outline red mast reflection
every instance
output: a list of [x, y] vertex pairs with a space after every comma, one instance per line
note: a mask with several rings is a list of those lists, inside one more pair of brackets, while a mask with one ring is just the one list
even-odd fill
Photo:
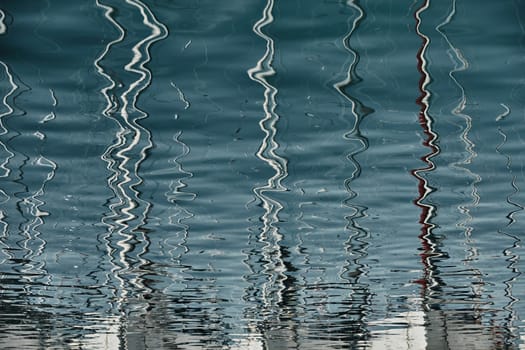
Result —
[[417, 68], [421, 76], [418, 84], [419, 88], [420, 94], [416, 102], [420, 107], [418, 119], [423, 131], [425, 138], [422, 143], [430, 151], [420, 158], [425, 164], [425, 166], [411, 171], [411, 174], [418, 179], [418, 197], [414, 200], [414, 204], [421, 208], [421, 214], [419, 220], [421, 227], [421, 232], [419, 236], [422, 246], [422, 253], [420, 254], [424, 268], [424, 274], [423, 278], [415, 282], [423, 286], [422, 292], [424, 295], [428, 287], [428, 283], [433, 280], [432, 275], [433, 268], [430, 260], [435, 254], [435, 245], [431, 238], [431, 234], [434, 227], [430, 220], [434, 215], [435, 207], [429, 204], [425, 203], [425, 199], [435, 190], [429, 184], [424, 174], [435, 169], [432, 158], [440, 152], [439, 148], [435, 143], [438, 137], [432, 128], [433, 121], [429, 114], [429, 105], [430, 93], [427, 88], [428, 85], [431, 81], [430, 75], [427, 69], [427, 62], [425, 58], [426, 52], [431, 40], [420, 31], [421, 23], [421, 14], [430, 6], [430, 0], [425, 0], [421, 6], [416, 11], [414, 15], [416, 22], [416, 33], [422, 40], [421, 45], [416, 55], [417, 61]]

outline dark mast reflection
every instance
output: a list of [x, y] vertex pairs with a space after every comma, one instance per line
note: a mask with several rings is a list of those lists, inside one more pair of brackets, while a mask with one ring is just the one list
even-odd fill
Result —
[[421, 31], [421, 14], [430, 7], [430, 0], [424, 0], [422, 4], [415, 12], [416, 28], [417, 35], [422, 39], [421, 46], [417, 53], [417, 68], [420, 73], [419, 88], [420, 94], [416, 101], [420, 108], [418, 118], [425, 137], [422, 144], [428, 149], [428, 153], [421, 157], [426, 166], [411, 171], [412, 175], [418, 180], [418, 196], [414, 202], [421, 210], [419, 221], [421, 225], [421, 232], [419, 237], [422, 247], [421, 259], [423, 266], [423, 276], [418, 282], [422, 287], [422, 295], [426, 321], [426, 329], [427, 347], [441, 349], [449, 349], [447, 330], [445, 316], [440, 312], [439, 295], [441, 288], [446, 283], [441, 279], [438, 265], [439, 261], [447, 258], [447, 253], [442, 251], [440, 240], [433, 232], [435, 225], [431, 222], [436, 215], [436, 207], [430, 204], [426, 200], [436, 189], [431, 186], [424, 174], [432, 171], [436, 168], [432, 158], [439, 154], [440, 150], [436, 143], [438, 136], [433, 129], [433, 120], [429, 113], [430, 101], [431, 94], [428, 88], [431, 79], [427, 68], [426, 53], [431, 39]]
[[[282, 327], [282, 307], [287, 303], [286, 298], [290, 295], [284, 291], [291, 291], [290, 284], [294, 282], [285, 274], [292, 267], [285, 263], [284, 258], [288, 254], [285, 248], [280, 243], [283, 238], [278, 226], [280, 212], [284, 206], [277, 200], [268, 195], [274, 192], [282, 192], [287, 190], [282, 184], [283, 179], [288, 175], [287, 168], [287, 160], [275, 152], [279, 149], [279, 144], [276, 139], [277, 131], [277, 124], [280, 118], [276, 111], [277, 104], [276, 99], [278, 89], [268, 81], [268, 77], [275, 75], [273, 64], [275, 53], [274, 40], [263, 32], [263, 28], [272, 23], [274, 19], [273, 14], [274, 0], [267, 0], [260, 19], [253, 26], [253, 32], [267, 43], [265, 52], [254, 68], [248, 71], [249, 78], [264, 87], [264, 101], [263, 105], [264, 115], [259, 124], [264, 136], [260, 147], [256, 154], [258, 158], [269, 165], [275, 172], [273, 176], [268, 179], [265, 185], [254, 188], [254, 194], [261, 202], [264, 213], [260, 218], [262, 225], [258, 238], [259, 243], [262, 244], [260, 262], [263, 270], [258, 272], [266, 278], [260, 281], [255, 277], [254, 281], [258, 284], [255, 289], [257, 297], [261, 303], [262, 315], [256, 318], [262, 318], [262, 325], [248, 324], [248, 328], [252, 330], [260, 328], [266, 346], [272, 348], [274, 342], [286, 342], [288, 348], [298, 348], [294, 340], [295, 325], [289, 323], [287, 327]], [[258, 268], [250, 266], [251, 270], [255, 272]]]
[[[357, 13], [352, 19], [349, 31], [343, 39], [344, 48], [353, 57], [349, 65], [345, 79], [334, 84], [334, 87], [345, 100], [344, 105], [349, 102], [351, 106], [351, 113], [353, 121], [343, 137], [352, 144], [353, 149], [346, 157], [353, 167], [352, 173], [345, 181], [345, 187], [349, 197], [344, 200], [344, 205], [353, 211], [345, 217], [348, 223], [344, 230], [350, 234], [345, 243], [345, 250], [353, 259], [347, 259], [341, 277], [348, 282], [351, 287], [351, 294], [346, 302], [348, 309], [343, 316], [349, 320], [345, 324], [345, 331], [349, 333], [347, 343], [355, 346], [361, 341], [367, 339], [369, 333], [366, 327], [366, 314], [369, 309], [371, 294], [368, 284], [361, 282], [361, 278], [366, 274], [367, 266], [360, 260], [366, 257], [369, 233], [358, 224], [358, 220], [364, 217], [367, 207], [357, 204], [353, 201], [359, 194], [352, 188], [352, 184], [361, 174], [361, 167], [356, 158], [357, 155], [367, 150], [369, 146], [367, 138], [362, 135], [360, 129], [360, 124], [365, 117], [374, 111], [370, 108], [366, 107], [355, 97], [347, 91], [362, 80], [358, 75], [356, 69], [360, 59], [359, 53], [351, 46], [350, 39], [367, 16], [357, 0], [349, 1], [345, 4]], [[342, 113], [347, 116], [345, 108]]]
[[422, 284], [424, 293], [435, 285], [439, 284], [436, 279], [435, 272], [435, 267], [432, 259], [445, 255], [438, 251], [438, 245], [432, 231], [435, 225], [431, 223], [431, 219], [435, 216], [435, 207], [425, 202], [428, 196], [435, 190], [424, 176], [424, 174], [435, 169], [435, 165], [432, 161], [433, 157], [440, 153], [440, 149], [435, 143], [439, 136], [433, 130], [433, 121], [429, 113], [430, 92], [427, 90], [427, 86], [430, 82], [430, 76], [427, 70], [427, 63], [425, 57], [426, 51], [431, 40], [420, 31], [421, 21], [421, 13], [428, 9], [431, 0], [425, 0], [420, 8], [415, 12], [416, 24], [416, 31], [422, 40], [422, 44], [417, 54], [417, 68], [421, 75], [419, 82], [420, 95], [415, 102], [420, 106], [418, 118], [420, 124], [426, 137], [423, 141], [423, 146], [429, 149], [429, 152], [420, 158], [426, 166], [411, 171], [412, 175], [418, 179], [418, 197], [414, 202], [421, 210], [419, 222], [422, 226], [419, 238], [421, 240], [423, 253], [420, 254], [424, 268], [424, 276], [419, 282]]

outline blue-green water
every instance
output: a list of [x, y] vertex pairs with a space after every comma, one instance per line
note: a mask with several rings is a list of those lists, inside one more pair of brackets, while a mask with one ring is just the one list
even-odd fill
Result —
[[462, 0], [377, 1], [241, 0], [222, 2], [203, 0], [41, 0], [0, 1], [0, 345], [8, 349], [525, 349], [525, 287], [522, 269], [525, 187], [525, 2], [521, 0], [484, 1]]

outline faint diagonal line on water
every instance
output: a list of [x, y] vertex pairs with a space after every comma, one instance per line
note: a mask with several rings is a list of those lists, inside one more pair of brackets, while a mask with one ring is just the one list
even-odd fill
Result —
[[266, 42], [266, 51], [257, 63], [255, 67], [248, 70], [248, 74], [251, 79], [264, 87], [264, 101], [263, 105], [264, 117], [258, 124], [265, 136], [256, 155], [259, 159], [268, 164], [276, 173], [269, 178], [266, 185], [254, 188], [254, 193], [261, 201], [265, 212], [260, 218], [263, 224], [258, 240], [264, 244], [262, 251], [264, 263], [264, 270], [267, 280], [262, 286], [262, 297], [267, 312], [279, 312], [271, 307], [282, 303], [283, 294], [286, 267], [283, 259], [280, 243], [282, 235], [276, 225], [279, 220], [279, 213], [283, 208], [282, 204], [267, 194], [274, 192], [283, 192], [287, 190], [282, 184], [283, 179], [288, 175], [287, 168], [287, 160], [275, 152], [280, 148], [276, 139], [279, 116], [275, 111], [277, 105], [276, 100], [278, 89], [268, 82], [267, 78], [276, 74], [272, 66], [275, 54], [274, 40], [263, 32], [263, 28], [271, 24], [274, 19], [272, 12], [275, 0], [267, 0], [262, 16], [253, 27], [254, 33]]

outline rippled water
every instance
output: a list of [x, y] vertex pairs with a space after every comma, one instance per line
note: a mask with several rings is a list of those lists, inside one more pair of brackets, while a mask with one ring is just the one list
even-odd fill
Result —
[[0, 1], [0, 344], [3, 349], [525, 349], [525, 284], [521, 276], [523, 247], [525, 167], [525, 2], [521, 0], [484, 1], [462, 0], [370, 1], [267, 0], [197, 1], [142, 0]]

